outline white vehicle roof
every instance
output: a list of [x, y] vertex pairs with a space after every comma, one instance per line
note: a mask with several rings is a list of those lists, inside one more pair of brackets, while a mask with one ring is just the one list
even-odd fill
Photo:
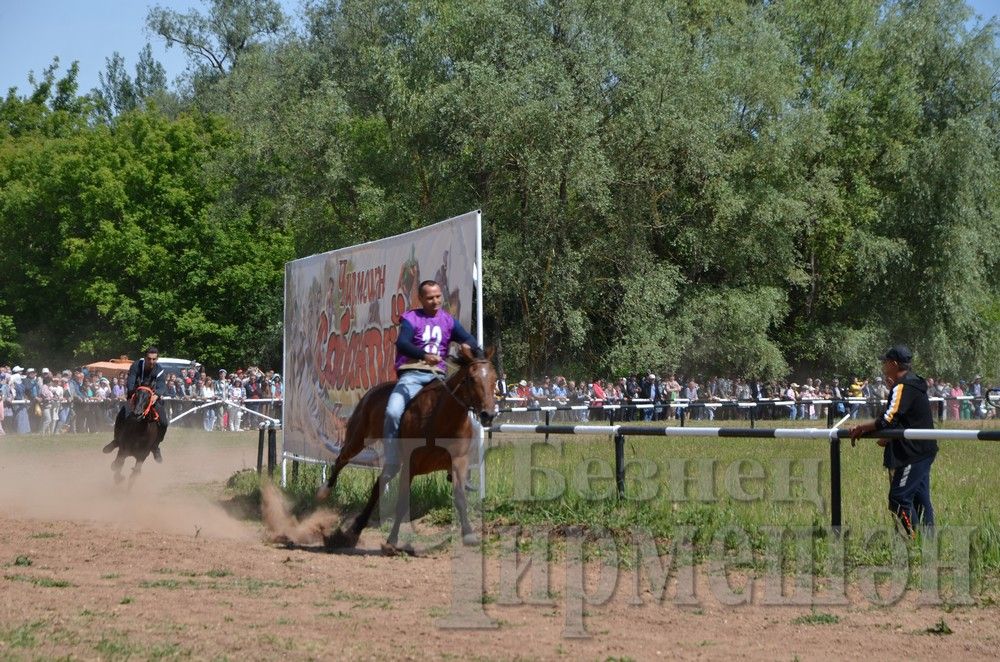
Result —
[[185, 366], [192, 365], [201, 365], [197, 361], [186, 359], [166, 357], [158, 357], [157, 362], [161, 364], [163, 363], [180, 364], [184, 364]]

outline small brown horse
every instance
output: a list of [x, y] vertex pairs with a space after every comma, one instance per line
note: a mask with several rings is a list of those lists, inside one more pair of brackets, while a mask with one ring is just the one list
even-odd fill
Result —
[[[466, 498], [466, 486], [470, 452], [475, 449], [472, 439], [473, 429], [468, 413], [473, 412], [484, 425], [489, 425], [495, 414], [494, 386], [496, 382], [496, 373], [491, 361], [493, 352], [490, 348], [485, 358], [477, 358], [464, 346], [459, 358], [459, 369], [451, 378], [429, 383], [411, 400], [400, 422], [399, 433], [400, 454], [403, 459], [394, 523], [383, 551], [390, 555], [405, 550], [397, 547], [400, 523], [408, 511], [409, 492], [413, 477], [441, 470], [450, 472], [455, 504], [458, 511], [464, 543], [471, 545], [479, 543], [469, 521]], [[372, 442], [381, 438], [387, 401], [395, 383], [387, 382], [373, 387], [359, 402], [348, 421], [344, 444], [326, 484], [317, 492], [317, 500], [324, 500], [332, 493], [340, 473], [350, 460]], [[380, 497], [381, 475], [374, 483], [367, 503], [347, 531], [340, 529], [324, 539], [326, 547], [354, 547]]]
[[121, 471], [126, 457], [132, 457], [136, 460], [129, 478], [128, 489], [130, 489], [141, 470], [142, 465], [153, 449], [158, 435], [158, 425], [152, 399], [154, 392], [149, 386], [143, 385], [138, 387], [126, 406], [126, 415], [117, 439], [117, 454], [112, 464], [112, 469], [115, 473], [115, 483], [121, 483], [124, 479]]

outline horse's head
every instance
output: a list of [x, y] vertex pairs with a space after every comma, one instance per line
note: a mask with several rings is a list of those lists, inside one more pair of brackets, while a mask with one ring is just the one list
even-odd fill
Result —
[[497, 375], [492, 362], [494, 351], [492, 347], [486, 350], [485, 358], [478, 358], [464, 345], [459, 354], [461, 362], [460, 373], [464, 372], [461, 388], [463, 392], [463, 399], [475, 412], [483, 426], [489, 426], [496, 414], [495, 387]]
[[152, 407], [151, 399], [154, 392], [149, 386], [142, 385], [136, 388], [134, 395], [128, 404], [128, 415], [132, 418], [138, 420], [147, 418], [150, 414]]

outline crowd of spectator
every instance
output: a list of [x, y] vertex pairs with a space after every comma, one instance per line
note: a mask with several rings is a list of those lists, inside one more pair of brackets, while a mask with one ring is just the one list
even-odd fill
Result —
[[[608, 419], [604, 405], [638, 405], [633, 410], [612, 416], [651, 420], [664, 420], [684, 416], [694, 420], [746, 418], [752, 415], [759, 419], [826, 420], [829, 407], [837, 417], [866, 418], [874, 415], [890, 393], [882, 377], [822, 380], [807, 377], [801, 384], [791, 380], [766, 382], [739, 378], [658, 376], [653, 373], [616, 379], [574, 380], [559, 376], [508, 383], [502, 376], [497, 385], [500, 407], [578, 406], [565, 416], [579, 421]], [[110, 375], [84, 368], [57, 371], [0, 365], [0, 433], [56, 435], [66, 433], [111, 431], [116, 414], [126, 397], [127, 370]], [[231, 371], [221, 368], [213, 378], [200, 368], [186, 368], [167, 376], [165, 401], [172, 420], [188, 409], [209, 403], [216, 403], [181, 419], [187, 425], [196, 425], [205, 430], [237, 431], [256, 427], [256, 417], [244, 415], [246, 409], [279, 419], [283, 388], [281, 375], [252, 366]], [[928, 378], [928, 396], [938, 401], [938, 417], [949, 420], [994, 419], [995, 409], [986, 396], [988, 390], [978, 374], [972, 379], [951, 381]], [[753, 403], [753, 408], [739, 407], [737, 403]]]
[[[100, 370], [91, 371], [84, 367], [53, 372], [46, 367], [39, 372], [30, 367], [0, 365], [0, 436], [7, 433], [52, 435], [68, 433], [93, 433], [111, 431], [118, 411], [126, 399], [127, 369], [107, 376]], [[207, 431], [217, 430], [232, 431], [256, 427], [255, 416], [243, 416], [249, 410], [279, 419], [283, 388], [281, 376], [272, 370], [264, 371], [254, 366], [232, 372], [220, 369], [214, 379], [199, 368], [187, 368], [167, 374], [164, 400], [169, 416], [173, 419], [187, 410], [208, 403], [216, 403], [181, 419], [185, 425], [196, 425]]]
[[[679, 379], [677, 375], [661, 376], [651, 373], [612, 380], [573, 380], [562, 376], [544, 377], [536, 382], [523, 379], [508, 383], [502, 376], [497, 385], [502, 409], [511, 407], [578, 406], [579, 410], [567, 415], [582, 421], [607, 419], [606, 405], [639, 405], [625, 416], [650, 420], [663, 420], [684, 415], [691, 419], [746, 418], [752, 415], [762, 419], [825, 420], [830, 408], [836, 416], [871, 417], [887, 399], [890, 392], [882, 377], [822, 380], [807, 377], [801, 384], [794, 381], [763, 381], [721, 377]], [[995, 415], [995, 408], [986, 396], [989, 390], [977, 374], [972, 380], [948, 381], [928, 378], [928, 396], [939, 401], [939, 418], [951, 420], [992, 419]], [[738, 403], [752, 404], [752, 407], [739, 407]]]

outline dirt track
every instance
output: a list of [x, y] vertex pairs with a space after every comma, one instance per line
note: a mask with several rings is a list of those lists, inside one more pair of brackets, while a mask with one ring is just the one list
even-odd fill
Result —
[[[220, 504], [221, 486], [232, 473], [255, 462], [255, 439], [249, 435], [240, 439], [177, 438], [165, 451], [166, 465], [149, 464], [131, 498], [111, 489], [109, 459], [97, 451], [98, 441], [32, 452], [29, 440], [0, 438], [0, 557], [4, 577], [0, 585], [0, 658], [28, 659], [67, 656], [84, 659], [176, 657], [213, 658], [363, 658], [583, 659], [676, 657], [714, 659], [816, 659], [834, 656], [900, 659], [995, 659], [1000, 639], [1000, 611], [997, 607], [917, 608], [910, 597], [895, 607], [879, 608], [858, 600], [856, 606], [816, 608], [802, 607], [724, 607], [711, 597], [706, 572], [699, 573], [699, 606], [653, 605], [647, 590], [641, 607], [627, 604], [630, 589], [624, 580], [608, 604], [586, 607], [585, 620], [590, 639], [564, 638], [566, 599], [562, 564], [552, 565], [552, 606], [507, 606], [497, 603], [498, 558], [486, 556], [488, 596], [484, 609], [498, 627], [486, 630], [447, 630], [437, 626], [452, 605], [451, 560], [447, 551], [428, 558], [383, 558], [378, 552], [381, 535], [367, 532], [355, 554], [329, 554], [267, 546], [259, 524], [232, 518]], [[954, 634], [928, 634], [942, 619]]]

